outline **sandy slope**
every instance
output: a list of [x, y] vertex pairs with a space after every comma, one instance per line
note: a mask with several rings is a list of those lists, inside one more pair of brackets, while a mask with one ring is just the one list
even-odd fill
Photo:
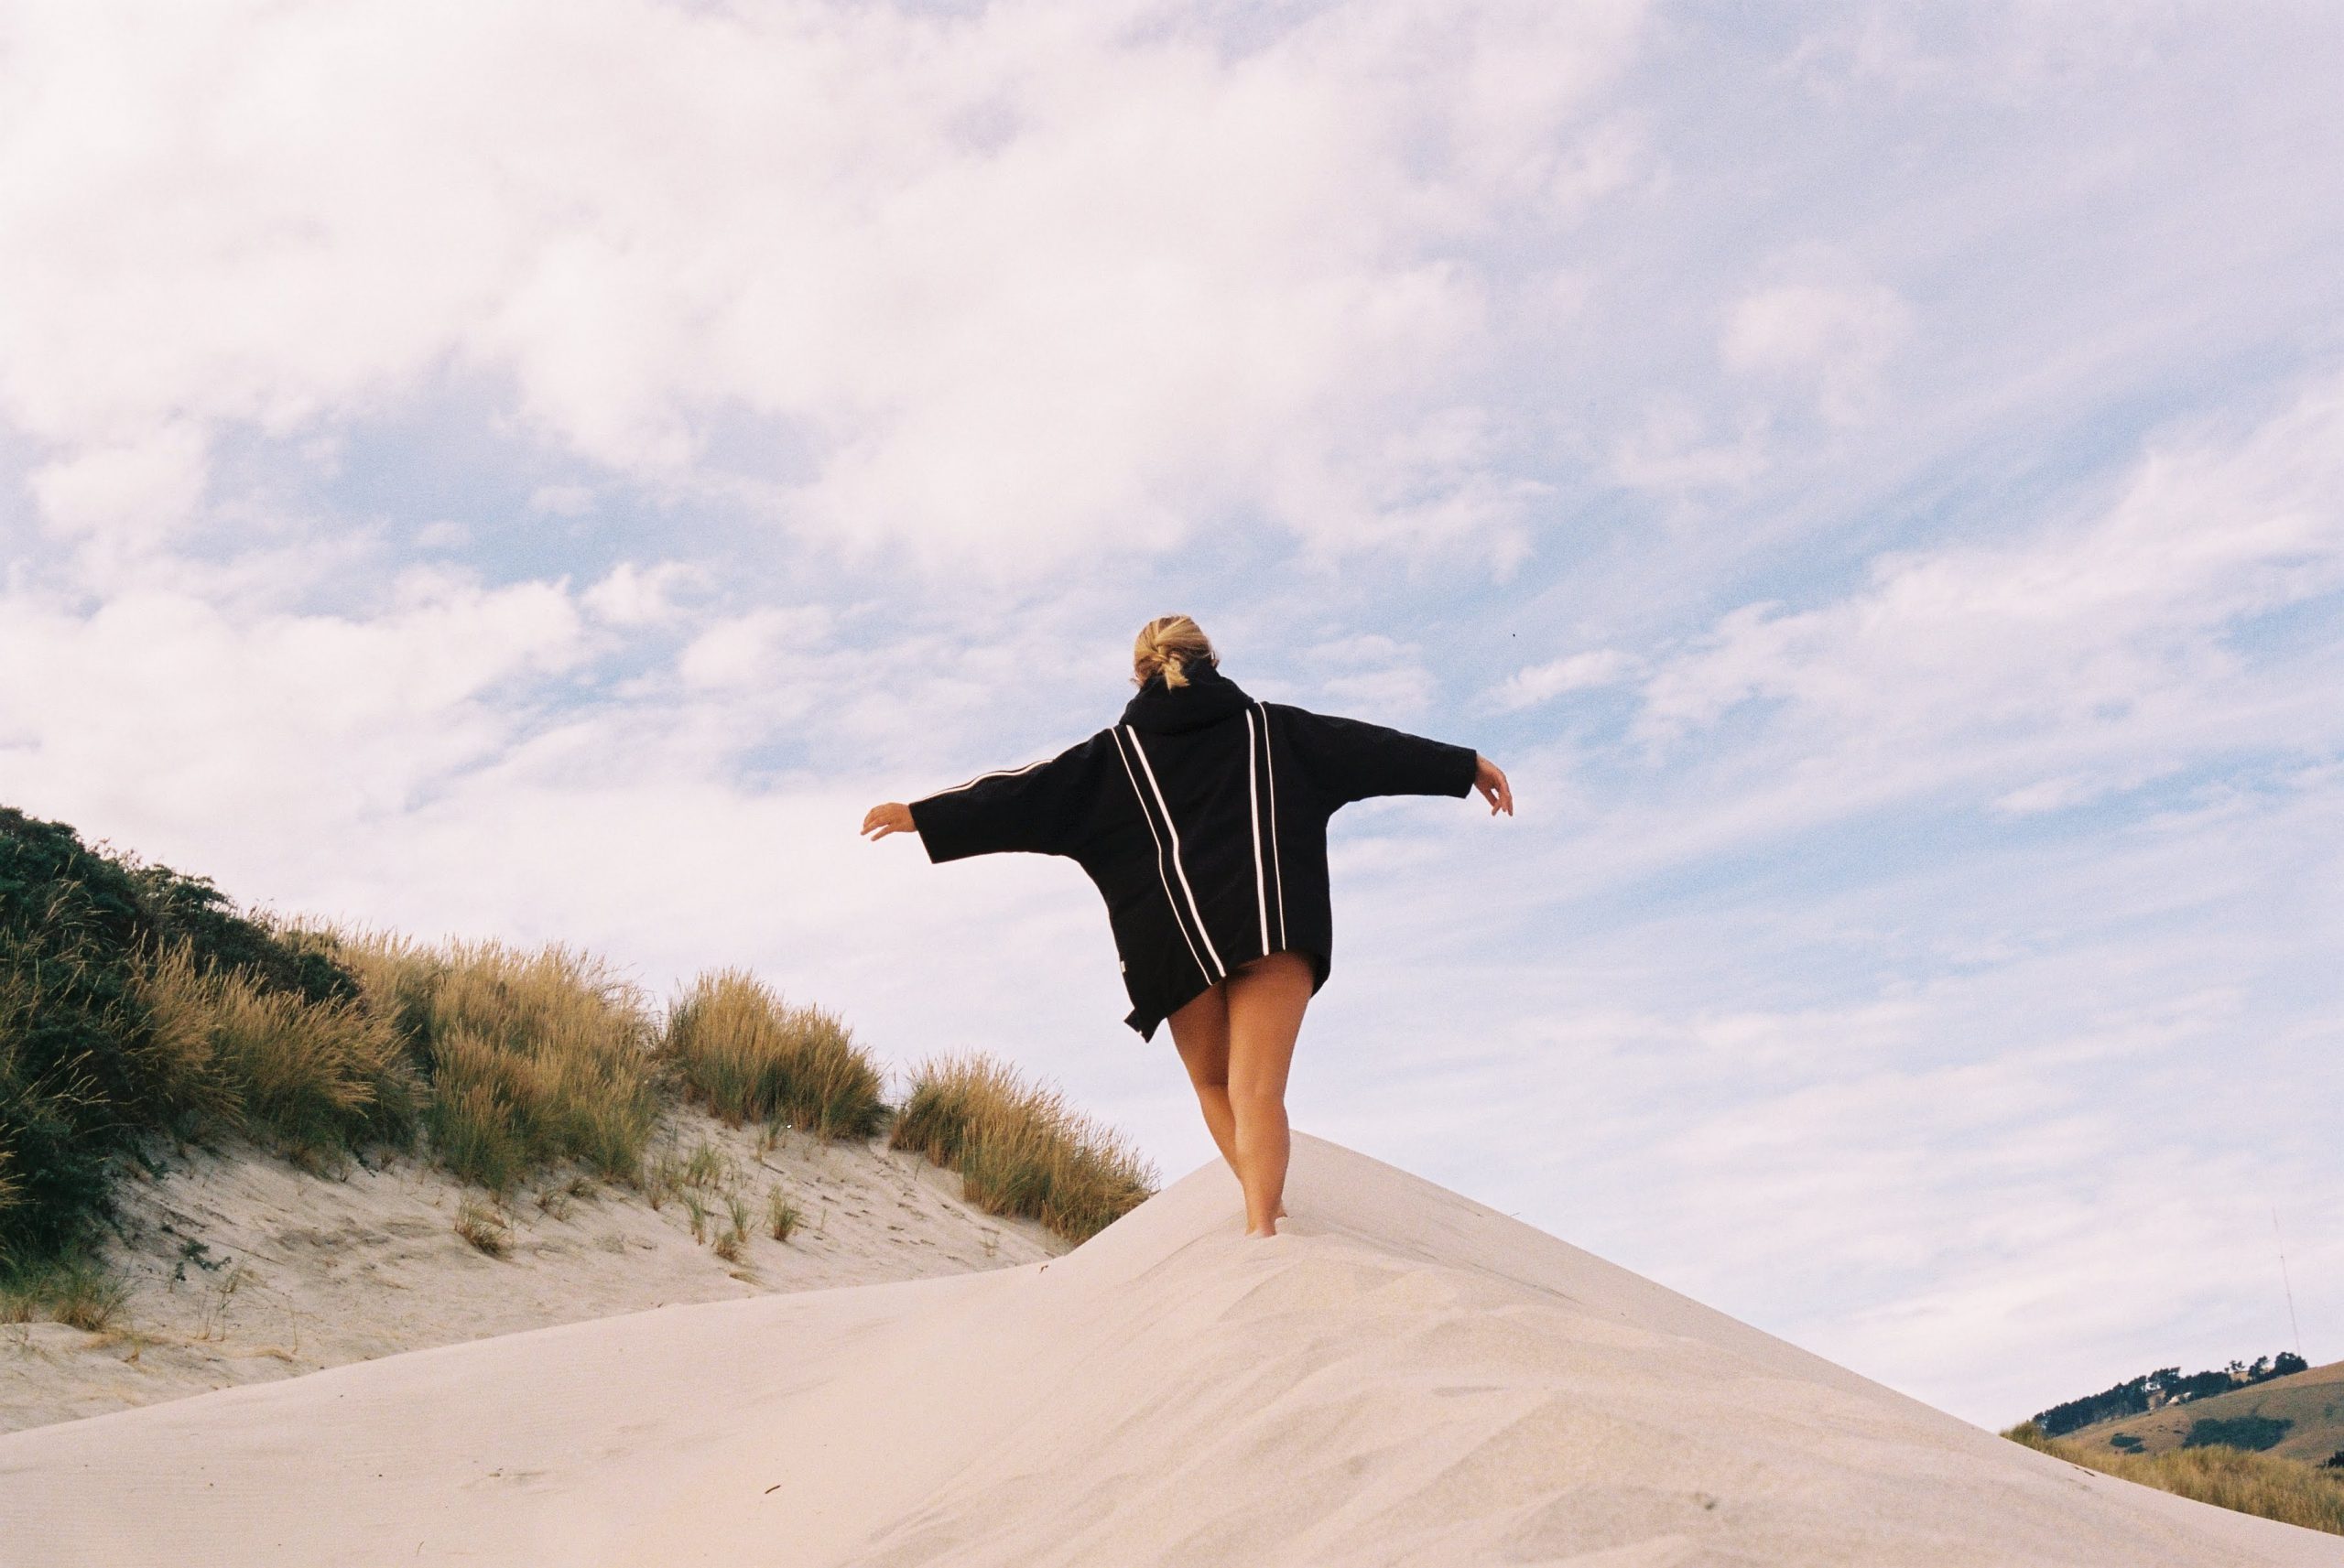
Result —
[[0, 1438], [0, 1512], [12, 1564], [543, 1563], [969, 1565], [1475, 1564], [2064, 1565], [2322, 1564], [2344, 1562], [2339, 1541], [2133, 1487], [2023, 1449], [1720, 1315], [1460, 1196], [1323, 1141], [1297, 1136], [1289, 1233], [1267, 1241], [1242, 1238], [1234, 1181], [1213, 1162], [1061, 1259], [977, 1274], [694, 1305], [480, 1341]]
[[176, 1162], [162, 1179], [127, 1181], [120, 1195], [125, 1235], [109, 1245], [109, 1263], [134, 1289], [114, 1326], [95, 1336], [53, 1323], [0, 1325], [0, 1431], [16, 1430], [416, 1349], [651, 1308], [776, 1292], [880, 1282], [1036, 1261], [1065, 1251], [1067, 1244], [1032, 1222], [990, 1217], [960, 1200], [960, 1178], [912, 1154], [888, 1152], [880, 1141], [830, 1142], [785, 1130], [769, 1149], [757, 1135], [687, 1110], [670, 1114], [661, 1148], [678, 1158], [709, 1144], [762, 1225], [765, 1191], [777, 1185], [806, 1215], [786, 1246], [755, 1227], [738, 1263], [728, 1263], [694, 1238], [681, 1200], [654, 1209], [624, 1187], [523, 1192], [513, 1205], [510, 1253], [492, 1260], [458, 1237], [452, 1226], [461, 1202], [482, 1195], [411, 1159], [321, 1180], [248, 1149]]

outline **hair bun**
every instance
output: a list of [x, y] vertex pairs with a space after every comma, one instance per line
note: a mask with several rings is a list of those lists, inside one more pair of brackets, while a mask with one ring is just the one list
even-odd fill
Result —
[[1218, 661], [1209, 639], [1192, 619], [1183, 614], [1156, 617], [1143, 626], [1134, 641], [1134, 679], [1143, 685], [1160, 673], [1168, 689], [1188, 686], [1188, 667], [1199, 658], [1209, 664]]

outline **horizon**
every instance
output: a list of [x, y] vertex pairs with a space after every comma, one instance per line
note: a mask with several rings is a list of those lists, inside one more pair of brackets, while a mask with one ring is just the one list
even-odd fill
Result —
[[1172, 1182], [1214, 1154], [1168, 1037], [1133, 1034], [1100, 903], [1074, 865], [1004, 855], [931, 867], [915, 843], [859, 839], [863, 810], [1051, 754], [1111, 721], [1128, 695], [1130, 637], [1153, 614], [1195, 614], [1247, 692], [1474, 746], [1510, 773], [1519, 815], [1436, 798], [1353, 805], [1330, 833], [1337, 950], [1295, 1054], [1293, 1124], [1449, 1188], [1990, 1430], [2153, 1368], [2344, 1351], [2344, 1145], [2332, 1124], [2344, 938], [2344, 16], [2091, 6], [1477, 5], [713, 7], [529, 2], [429, 16], [379, 3], [112, 14], [35, 2], [0, 20], [0, 802], [217, 883], [241, 903], [410, 931], [589, 946], [656, 991], [732, 964], [841, 1012], [884, 1060], [992, 1050], [1131, 1134]]

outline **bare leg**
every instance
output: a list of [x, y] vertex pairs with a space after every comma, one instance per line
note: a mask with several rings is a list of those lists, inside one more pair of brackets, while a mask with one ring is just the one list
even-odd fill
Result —
[[1185, 1004], [1167, 1018], [1176, 1044], [1193, 1083], [1209, 1131], [1233, 1173], [1240, 1169], [1236, 1156], [1234, 1119], [1228, 1090], [1229, 1024], [1224, 988], [1217, 984]]
[[1245, 1192], [1248, 1235], [1275, 1235], [1275, 1218], [1284, 1212], [1283, 1190], [1290, 1156], [1290, 1132], [1285, 1107], [1285, 1092], [1295, 1044], [1316, 976], [1308, 959], [1299, 953], [1278, 951], [1239, 968], [1224, 983], [1227, 993], [1228, 1087], [1234, 1122], [1235, 1167]]

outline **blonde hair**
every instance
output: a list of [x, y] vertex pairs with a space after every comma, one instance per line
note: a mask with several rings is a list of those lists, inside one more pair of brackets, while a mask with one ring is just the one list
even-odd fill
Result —
[[1187, 668], [1199, 660], [1217, 665], [1217, 656], [1207, 636], [1191, 618], [1183, 614], [1156, 617], [1142, 627], [1134, 644], [1134, 680], [1143, 685], [1160, 671], [1168, 688], [1187, 686]]

